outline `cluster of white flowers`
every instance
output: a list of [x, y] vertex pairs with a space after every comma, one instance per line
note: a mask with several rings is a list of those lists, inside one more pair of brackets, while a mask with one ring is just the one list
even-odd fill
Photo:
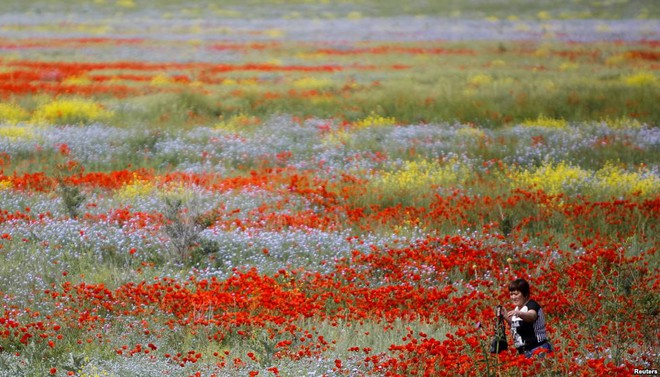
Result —
[[[183, 172], [231, 174], [238, 169], [246, 169], [267, 163], [277, 164], [279, 154], [288, 156], [280, 163], [303, 170], [315, 170], [322, 178], [344, 173], [359, 174], [388, 167], [383, 157], [393, 160], [410, 158], [410, 151], [414, 150], [415, 158], [446, 159], [456, 156], [476, 162], [497, 158], [508, 164], [526, 167], [538, 165], [544, 161], [570, 160], [579, 165], [589, 165], [599, 153], [619, 153], [620, 160], [627, 161], [626, 150], [632, 148], [643, 153], [650, 153], [660, 145], [660, 132], [657, 127], [611, 128], [604, 123], [578, 124], [563, 128], [551, 128], [519, 126], [499, 129], [486, 129], [458, 124], [407, 125], [343, 130], [330, 121], [315, 119], [300, 123], [286, 117], [277, 117], [266, 121], [254, 131], [230, 132], [216, 128], [198, 127], [188, 132], [159, 132], [123, 129], [97, 124], [86, 127], [52, 127], [35, 129], [33, 139], [17, 139], [0, 136], [0, 152], [11, 157], [34, 153], [35, 147], [55, 153], [64, 145], [70, 150], [71, 157], [85, 166], [110, 169], [125, 165], [129, 158], [155, 168], [169, 167]], [[344, 141], [329, 143], [324, 132], [335, 135]], [[318, 123], [332, 124], [328, 131], [322, 131]], [[621, 148], [608, 148], [612, 144]]]

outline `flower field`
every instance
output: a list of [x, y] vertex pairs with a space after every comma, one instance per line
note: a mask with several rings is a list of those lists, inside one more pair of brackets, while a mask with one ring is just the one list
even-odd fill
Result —
[[[403, 5], [392, 0], [244, 0], [178, 2], [166, 0], [25, 1], [7, 0], [0, 9], [0, 376], [571, 376], [632, 376], [634, 369], [657, 370], [660, 363], [660, 127], [660, 4], [638, 0], [552, 2], [416, 0]], [[521, 276], [531, 282], [533, 297], [543, 306], [554, 354], [530, 360], [512, 350], [494, 356], [488, 352], [497, 304], [509, 305], [508, 282]]]

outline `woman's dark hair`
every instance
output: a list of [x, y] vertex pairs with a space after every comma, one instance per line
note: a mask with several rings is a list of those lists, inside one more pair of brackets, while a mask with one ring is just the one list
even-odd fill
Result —
[[530, 288], [529, 283], [525, 280], [521, 278], [518, 278], [510, 283], [508, 288], [510, 292], [515, 291], [520, 291], [523, 296], [528, 297], [530, 294]]

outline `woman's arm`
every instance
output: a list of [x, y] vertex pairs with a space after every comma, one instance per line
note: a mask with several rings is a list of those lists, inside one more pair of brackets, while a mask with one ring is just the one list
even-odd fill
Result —
[[529, 310], [525, 312], [522, 312], [517, 310], [513, 310], [508, 312], [505, 318], [510, 325], [511, 321], [511, 317], [515, 315], [516, 316], [520, 318], [525, 322], [535, 322], [538, 317], [538, 313], [534, 310]]

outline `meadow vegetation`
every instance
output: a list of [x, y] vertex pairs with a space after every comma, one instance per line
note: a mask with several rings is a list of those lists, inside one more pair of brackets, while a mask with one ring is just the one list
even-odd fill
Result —
[[175, 0], [73, 0], [65, 2], [54, 2], [43, 0], [28, 1], [8, 0], [3, 2], [1, 10], [11, 12], [67, 12], [72, 13], [131, 14], [146, 10], [168, 18], [188, 17], [193, 18], [215, 17], [236, 18], [244, 18], [248, 16], [258, 18], [282, 17], [291, 19], [304, 18], [333, 18], [388, 17], [406, 15], [421, 17], [434, 16], [458, 18], [497, 19], [517, 20], [522, 19], [531, 19], [545, 21], [553, 19], [600, 19], [657, 18], [660, 13], [660, 6], [652, 2], [641, 0], [608, 1], [580, 0], [563, 2], [559, 8], [553, 0], [526, 1], [522, 0], [511, 0], [494, 2], [481, 0], [457, 0], [411, 1], [404, 3], [390, 0], [225, 0], [221, 4], [207, 0], [192, 0], [183, 5]]
[[[660, 171], [658, 4], [642, 1], [572, 1], [559, 7], [552, 1], [413, 1], [401, 9], [392, 1], [296, 1], [258, 0], [185, 3], [163, 0], [9, 1], [1, 3], [0, 47], [0, 347], [0, 376], [498, 376], [631, 375], [633, 370], [658, 368]], [[488, 354], [496, 304], [509, 305], [507, 283], [517, 277], [527, 278], [546, 315], [554, 353], [540, 360], [523, 358], [511, 350], [498, 355]]]

